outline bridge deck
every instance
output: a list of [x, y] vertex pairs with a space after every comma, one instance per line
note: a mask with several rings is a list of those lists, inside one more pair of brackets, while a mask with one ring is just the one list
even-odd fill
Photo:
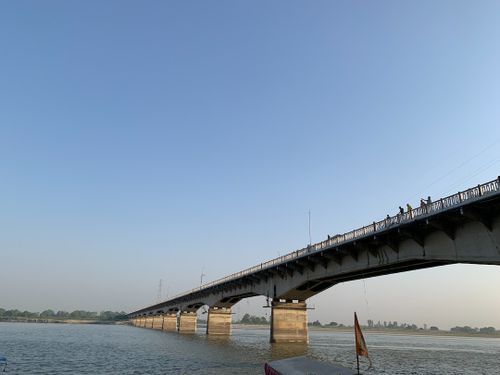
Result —
[[[192, 296], [220, 290], [229, 285], [235, 284], [245, 280], [260, 280], [263, 274], [272, 273], [282, 274], [290, 271], [302, 261], [306, 264], [312, 260], [321, 263], [320, 256], [326, 255], [330, 260], [347, 255], [355, 256], [358, 250], [371, 249], [363, 244], [382, 242], [398, 251], [397, 244], [393, 242], [394, 233], [401, 238], [407, 237], [423, 244], [426, 228], [431, 227], [447, 233], [450, 237], [454, 237], [454, 228], [464, 220], [474, 219], [480, 221], [487, 227], [492, 225], [492, 214], [498, 212], [500, 197], [500, 178], [431, 202], [427, 202], [416, 208], [379, 221], [298, 250], [225, 277], [208, 283], [178, 295], [164, 302], [135, 311], [128, 316], [134, 316], [154, 312], [188, 299]], [[382, 267], [375, 270], [368, 270], [366, 276], [381, 274], [434, 266], [441, 264], [447, 264], [439, 261], [424, 260], [420, 262], [407, 264], [403, 262], [390, 270], [386, 270]], [[358, 277], [345, 275], [335, 282], [345, 281]], [[250, 293], [246, 295], [240, 295], [237, 300], [257, 294]], [[324, 284], [324, 290], [334, 284], [330, 282]], [[323, 287], [318, 284], [317, 288]]]

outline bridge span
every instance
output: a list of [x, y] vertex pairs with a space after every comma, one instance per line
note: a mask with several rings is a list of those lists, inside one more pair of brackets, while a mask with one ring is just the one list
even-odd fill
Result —
[[183, 333], [196, 332], [197, 309], [208, 304], [207, 335], [231, 335], [231, 307], [244, 298], [261, 295], [272, 298], [270, 338], [271, 342], [308, 342], [308, 337], [306, 300], [338, 283], [382, 275], [444, 265], [462, 263], [500, 265], [500, 178], [438, 200], [426, 202], [419, 207], [373, 223], [347, 233], [342, 234], [198, 287], [157, 304], [132, 312], [128, 316], [133, 325], [167, 331], [177, 331]]

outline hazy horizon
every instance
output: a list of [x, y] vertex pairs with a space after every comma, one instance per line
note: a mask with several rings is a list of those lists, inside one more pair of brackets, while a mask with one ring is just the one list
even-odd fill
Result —
[[[418, 207], [420, 198], [445, 196], [500, 176], [500, 44], [500, 3], [486, 0], [479, 5], [464, 1], [422, 2], [305, 2], [301, 1], [249, 2], [111, 2], [19, 1], [0, 4], [0, 176], [0, 307], [31, 311], [56, 310], [133, 311], [157, 302], [159, 279], [163, 280], [163, 298], [185, 291], [208, 282], [304, 247], [309, 242], [308, 214], [310, 210], [312, 243], [382, 219], [408, 203]], [[500, 299], [496, 298], [500, 277], [499, 266], [454, 265], [342, 283], [308, 300], [310, 321], [350, 323], [355, 309], [364, 323], [368, 319], [435, 325], [441, 328], [467, 325], [500, 327]], [[242, 301], [234, 307], [236, 313], [269, 314], [261, 297]]]

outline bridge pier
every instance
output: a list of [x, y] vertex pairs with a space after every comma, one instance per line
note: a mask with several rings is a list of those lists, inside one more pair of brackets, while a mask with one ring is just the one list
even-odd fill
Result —
[[212, 335], [229, 336], [231, 333], [231, 325], [232, 317], [231, 308], [226, 308], [210, 307], [208, 313], [207, 324], [207, 328], [206, 332], [208, 335]]
[[168, 313], [164, 315], [163, 326], [163, 330], [166, 331], [172, 332], [176, 332], [178, 328], [177, 326], [177, 322], [178, 318], [177, 317], [177, 313], [171, 314]]
[[282, 302], [278, 300], [272, 301], [271, 312], [271, 324], [270, 343], [308, 343], [307, 311], [307, 304], [303, 301], [296, 302], [290, 301]]
[[153, 329], [162, 330], [164, 321], [163, 315], [157, 315], [153, 317], [152, 327]]
[[192, 333], [196, 332], [197, 316], [196, 312], [189, 312], [185, 311], [180, 313], [179, 317], [178, 328], [179, 333]]
[[146, 323], [145, 328], [153, 328], [153, 324], [154, 318], [153, 316], [148, 316], [146, 319]]

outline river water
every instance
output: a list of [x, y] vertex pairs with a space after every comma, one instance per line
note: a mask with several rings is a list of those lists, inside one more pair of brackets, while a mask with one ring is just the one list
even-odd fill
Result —
[[[310, 343], [307, 347], [300, 345], [272, 345], [268, 343], [269, 333], [267, 329], [242, 329], [235, 326], [231, 338], [221, 339], [207, 337], [201, 327], [196, 335], [183, 335], [121, 325], [38, 324], [28, 323], [0, 323], [0, 350], [8, 359], [7, 373], [14, 374], [263, 374], [263, 362], [289, 356], [304, 355], [354, 368], [355, 358], [353, 351], [353, 334], [327, 331], [310, 331]], [[500, 374], [500, 338], [474, 338], [375, 334], [364, 333], [375, 369], [361, 372], [367, 374]], [[362, 363], [362, 369], [367, 367], [366, 361]]]

